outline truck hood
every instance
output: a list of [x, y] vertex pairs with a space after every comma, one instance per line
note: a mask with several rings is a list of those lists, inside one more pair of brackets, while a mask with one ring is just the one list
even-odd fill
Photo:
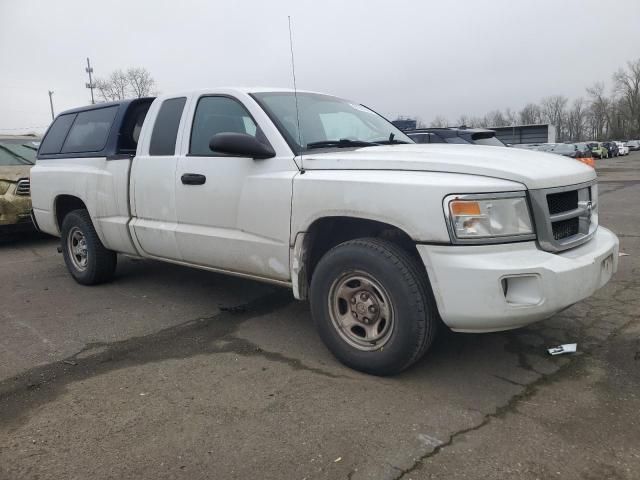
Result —
[[29, 178], [30, 170], [32, 167], [32, 165], [19, 165], [13, 166], [0, 166], [0, 180], [15, 182], [22, 178]]
[[529, 189], [549, 188], [587, 182], [596, 178], [595, 170], [576, 160], [558, 155], [512, 148], [471, 145], [437, 144], [400, 144], [348, 149], [333, 150], [329, 152], [306, 152], [303, 157], [303, 167], [308, 170], [388, 170], [429, 171], [488, 176], [522, 183]]

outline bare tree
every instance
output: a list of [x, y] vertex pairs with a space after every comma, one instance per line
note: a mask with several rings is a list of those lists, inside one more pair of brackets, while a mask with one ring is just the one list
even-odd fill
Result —
[[519, 113], [519, 118], [520, 124], [525, 125], [539, 124], [542, 123], [542, 114], [539, 106], [533, 103], [527, 103]]
[[125, 72], [129, 83], [130, 90], [134, 97], [139, 98], [145, 97], [151, 95], [156, 82], [151, 76], [150, 72], [144, 68], [140, 67], [130, 68]]
[[556, 127], [557, 137], [558, 141], [564, 140], [566, 111], [565, 110], [568, 100], [567, 98], [561, 95], [553, 95], [542, 99], [541, 106], [542, 119], [547, 123], [552, 124]]
[[462, 115], [458, 118], [457, 122], [457, 126], [472, 126], [473, 124], [473, 120], [470, 116], [466, 115]]
[[438, 115], [431, 121], [430, 126], [430, 127], [439, 128], [443, 128], [448, 126], [449, 124], [448, 120], [443, 116], [439, 115]]
[[634, 133], [640, 132], [640, 59], [628, 62], [627, 69], [621, 69], [613, 75], [615, 92], [620, 96], [621, 106], [621, 113], [626, 114], [632, 126]]
[[598, 140], [603, 140], [608, 133], [609, 123], [609, 118], [610, 100], [606, 97], [604, 83], [598, 82], [591, 87], [587, 88], [587, 92], [591, 100], [591, 104], [589, 110], [589, 114], [590, 130], [591, 136]]
[[114, 71], [105, 79], [96, 79], [96, 87], [100, 95], [104, 101], [115, 101], [127, 98], [129, 83], [126, 73], [120, 69]]
[[505, 119], [507, 123], [507, 125], [511, 126], [513, 125], [517, 125], [518, 121], [518, 117], [517, 113], [513, 111], [509, 108], [507, 108], [505, 112]]
[[486, 127], [495, 127], [508, 126], [509, 122], [500, 110], [494, 110], [486, 114], [484, 118], [484, 122]]
[[567, 128], [567, 140], [576, 142], [583, 140], [585, 127], [585, 102], [583, 98], [579, 98], [574, 100], [571, 108], [567, 114], [566, 122]]
[[114, 71], [105, 79], [96, 79], [95, 83], [99, 94], [104, 101], [115, 101], [127, 98], [139, 98], [145, 96], [151, 95], [155, 82], [148, 71], [140, 67], [135, 68], [129, 68], [126, 72], [120, 69]]

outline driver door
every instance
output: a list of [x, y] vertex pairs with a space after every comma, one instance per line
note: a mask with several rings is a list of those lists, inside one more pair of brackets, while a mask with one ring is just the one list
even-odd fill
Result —
[[248, 110], [239, 99], [225, 95], [203, 95], [191, 101], [189, 116], [192, 128], [186, 128], [182, 143], [183, 150], [179, 156], [176, 174], [176, 210], [177, 216], [176, 241], [183, 261], [220, 270], [282, 281], [290, 280], [289, 259], [289, 241], [292, 183], [296, 171], [290, 157], [276, 157], [260, 160], [247, 157], [225, 155], [210, 150], [209, 143], [214, 134], [232, 132], [249, 134], [264, 142], [268, 141]]

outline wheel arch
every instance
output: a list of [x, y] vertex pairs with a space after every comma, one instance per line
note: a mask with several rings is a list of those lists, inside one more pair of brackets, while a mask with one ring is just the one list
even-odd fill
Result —
[[314, 270], [322, 256], [332, 248], [344, 242], [358, 238], [370, 237], [387, 239], [400, 247], [411, 255], [419, 259], [419, 255], [414, 242], [408, 233], [398, 226], [385, 222], [364, 217], [342, 216], [325, 216], [315, 220], [302, 232], [296, 233], [291, 259], [291, 273], [294, 297], [298, 299], [306, 299], [308, 295], [308, 290]]
[[80, 198], [74, 195], [65, 194], [61, 194], [55, 197], [53, 209], [57, 228], [61, 234], [62, 227], [62, 223], [66, 215], [72, 211], [80, 209], [88, 210], [86, 203]]

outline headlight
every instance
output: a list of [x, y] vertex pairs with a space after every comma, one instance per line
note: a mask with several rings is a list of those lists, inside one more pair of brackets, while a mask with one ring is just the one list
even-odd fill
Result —
[[8, 190], [12, 184], [11, 182], [0, 180], [0, 195], [4, 195]]
[[444, 207], [452, 242], [460, 244], [467, 243], [499, 243], [503, 242], [534, 239], [535, 235], [526, 197], [524, 192], [485, 194], [469, 195], [465, 194], [457, 195], [451, 195], [445, 198]]

